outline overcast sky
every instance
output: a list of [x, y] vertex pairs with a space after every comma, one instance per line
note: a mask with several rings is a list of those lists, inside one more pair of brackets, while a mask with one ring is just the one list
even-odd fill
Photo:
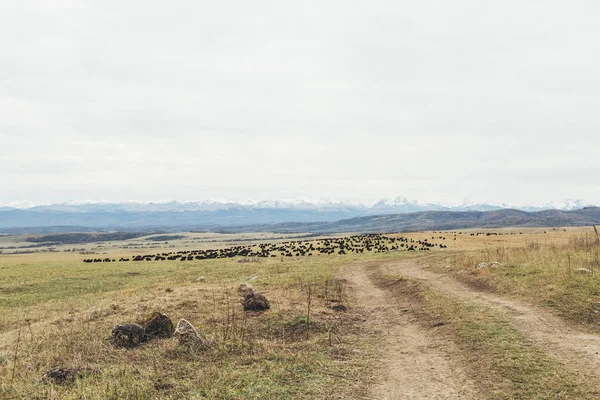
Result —
[[474, 200], [532, 204], [577, 197], [600, 205], [600, 46], [600, 3], [593, 0], [550, 0], [290, 1], [26, 0], [0, 2], [0, 204], [28, 201], [40, 203], [92, 200], [119, 201], [190, 201], [213, 197], [233, 200], [316, 197], [365, 201], [401, 196], [429, 201], [452, 202], [468, 197]]

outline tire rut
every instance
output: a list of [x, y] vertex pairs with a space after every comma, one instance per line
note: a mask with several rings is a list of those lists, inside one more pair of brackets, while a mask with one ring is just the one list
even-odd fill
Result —
[[370, 398], [379, 400], [414, 399], [481, 399], [474, 386], [458, 362], [453, 362], [452, 352], [457, 350], [452, 342], [433, 338], [429, 332], [421, 327], [384, 291], [375, 286], [367, 271], [374, 263], [352, 264], [342, 267], [340, 275], [348, 281], [354, 303], [366, 314], [369, 327], [373, 332], [380, 332], [384, 334], [385, 345], [382, 350], [381, 359], [381, 373], [371, 391]]
[[408, 277], [418, 279], [434, 290], [457, 299], [485, 307], [503, 317], [534, 343], [537, 348], [559, 360], [570, 370], [580, 376], [585, 377], [587, 384], [595, 385], [600, 394], [600, 336], [580, 331], [566, 323], [546, 310], [492, 293], [478, 291], [458, 281], [446, 274], [440, 274], [429, 270], [416, 259], [381, 263], [381, 270], [386, 273], [398, 273]]

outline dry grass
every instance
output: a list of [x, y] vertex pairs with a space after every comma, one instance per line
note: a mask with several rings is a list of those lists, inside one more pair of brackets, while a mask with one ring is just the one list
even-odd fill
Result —
[[[526, 301], [550, 308], [569, 322], [582, 325], [596, 332], [600, 331], [600, 246], [592, 228], [584, 228], [512, 237], [501, 245], [492, 244], [473, 246], [463, 245], [464, 251], [454, 252], [432, 262], [433, 266], [480, 290], [488, 290], [520, 297]], [[499, 262], [501, 267], [477, 269], [477, 264], [483, 262]], [[580, 268], [588, 269], [592, 273], [577, 273]]]
[[[19, 399], [75, 399], [218, 398], [222, 399], [333, 398], [360, 398], [365, 394], [368, 361], [352, 355], [362, 347], [360, 320], [351, 313], [337, 312], [328, 307], [345, 300], [343, 290], [332, 279], [341, 264], [350, 262], [359, 256], [327, 256], [309, 259], [266, 259], [256, 263], [238, 263], [233, 259], [190, 262], [84, 264], [72, 254], [36, 254], [25, 256], [0, 256], [0, 397]], [[178, 346], [175, 339], [155, 339], [135, 349], [115, 349], [109, 340], [112, 325], [137, 321], [153, 310], [167, 315], [176, 323], [179, 318], [188, 319], [211, 344], [207, 350], [189, 349]], [[257, 276], [251, 283], [269, 298], [272, 309], [263, 313], [244, 313], [235, 290], [239, 283]], [[44, 373], [56, 367], [82, 367], [94, 371], [68, 385], [49, 384], [41, 379]], [[309, 333], [307, 329], [308, 292], [311, 296]], [[195, 281], [200, 276], [206, 277], [205, 283]]]

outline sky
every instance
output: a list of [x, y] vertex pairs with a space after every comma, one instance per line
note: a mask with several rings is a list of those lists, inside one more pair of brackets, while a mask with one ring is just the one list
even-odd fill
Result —
[[289, 1], [119, 0], [30, 0], [0, 3], [0, 205], [27, 202], [42, 204], [71, 201], [192, 201], [209, 198], [252, 199], [330, 198], [340, 200], [367, 201], [399, 196], [446, 203], [468, 198], [477, 201], [538, 204], [575, 197], [600, 205], [600, 156], [600, 49], [600, 2], [589, 0], [524, 0], [482, 1], [476, 0]]

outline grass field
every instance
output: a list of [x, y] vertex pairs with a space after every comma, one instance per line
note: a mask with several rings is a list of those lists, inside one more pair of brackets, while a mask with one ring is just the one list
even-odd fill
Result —
[[[10, 398], [149, 398], [156, 396], [171, 398], [303, 398], [327, 397], [346, 388], [348, 397], [357, 392], [352, 386], [360, 382], [360, 369], [367, 367], [364, 362], [346, 362], [345, 354], [352, 351], [355, 329], [351, 316], [328, 309], [329, 300], [344, 300], [333, 288], [331, 279], [341, 264], [350, 260], [339, 257], [323, 257], [318, 260], [266, 260], [256, 263], [238, 263], [234, 260], [203, 261], [198, 263], [100, 264], [85, 265], [76, 257], [52, 256], [4, 256], [0, 265], [1, 307], [0, 334], [2, 346], [0, 369], [3, 396]], [[134, 322], [155, 310], [170, 316], [175, 321], [183, 317], [192, 322], [212, 345], [207, 351], [187, 352], [168, 339], [151, 342], [134, 350], [114, 349], [107, 340], [112, 326], [118, 323]], [[252, 283], [271, 300], [272, 310], [264, 313], [243, 313], [235, 289], [239, 283], [256, 276]], [[43, 373], [55, 367], [86, 367], [100, 372], [69, 386], [48, 385], [41, 382]], [[307, 330], [308, 294], [310, 288], [312, 322]], [[206, 282], [196, 282], [198, 276], [205, 276]], [[327, 282], [331, 293], [324, 294]]]
[[[539, 229], [536, 233], [525, 235], [464, 237], [457, 240], [456, 248], [461, 250], [448, 253], [431, 263], [438, 271], [451, 274], [456, 278], [483, 290], [488, 290], [519, 297], [529, 302], [552, 309], [555, 313], [565, 319], [596, 332], [600, 331], [600, 243], [593, 228], [581, 228], [543, 230]], [[482, 262], [498, 262], [498, 267], [477, 269], [476, 266]]]
[[[537, 229], [456, 232], [428, 232], [409, 234], [411, 238], [446, 243], [449, 248], [420, 254], [402, 251], [379, 254], [324, 255], [317, 257], [277, 257], [242, 263], [235, 259], [146, 262], [82, 263], [84, 256], [73, 252], [61, 252], [0, 255], [0, 397], [10, 399], [148, 399], [152, 398], [295, 399], [365, 398], [379, 367], [376, 360], [382, 335], [369, 331], [359, 305], [353, 304], [347, 287], [334, 278], [342, 265], [375, 260], [390, 260], [426, 256], [432, 267], [485, 290], [511, 294], [552, 309], [565, 319], [598, 331], [600, 298], [598, 248], [592, 228], [550, 230]], [[437, 315], [452, 315], [460, 329], [449, 333], [468, 343], [478, 334], [494, 338], [489, 348], [464, 347], [467, 353], [477, 354], [508, 383], [516, 377], [502, 374], [504, 366], [502, 360], [492, 363], [489, 355], [514, 353], [516, 357], [506, 363], [535, 360], [525, 368], [531, 368], [531, 385], [501, 390], [526, 398], [536, 398], [531, 391], [536, 391], [537, 374], [549, 373], [550, 384], [562, 385], [571, 394], [578, 394], [570, 378], [554, 380], [556, 364], [524, 345], [525, 340], [503, 322], [479, 310], [444, 299], [432, 292], [419, 295]], [[135, 349], [116, 349], [109, 341], [114, 324], [136, 322], [155, 310], [165, 314], [174, 321], [188, 319], [211, 345], [206, 350], [182, 348], [174, 338], [153, 340]], [[271, 310], [264, 312], [244, 312], [235, 288], [248, 280], [271, 302]], [[43, 380], [44, 373], [56, 367], [87, 367], [88, 375], [63, 386]], [[235, 237], [209, 236], [201, 246], [226, 246], [238, 242]], [[167, 251], [199, 245], [186, 237], [168, 242]], [[109, 254], [128, 256], [136, 252], [112, 242]], [[482, 261], [498, 261], [502, 267], [478, 270], [475, 266]], [[245, 236], [236, 238], [258, 243], [273, 237], [266, 234], [256, 237]], [[331, 306], [342, 304], [350, 307], [348, 312], [336, 312]], [[594, 272], [581, 275], [574, 272], [582, 266]], [[6, 244], [15, 238], [3, 238]]]

